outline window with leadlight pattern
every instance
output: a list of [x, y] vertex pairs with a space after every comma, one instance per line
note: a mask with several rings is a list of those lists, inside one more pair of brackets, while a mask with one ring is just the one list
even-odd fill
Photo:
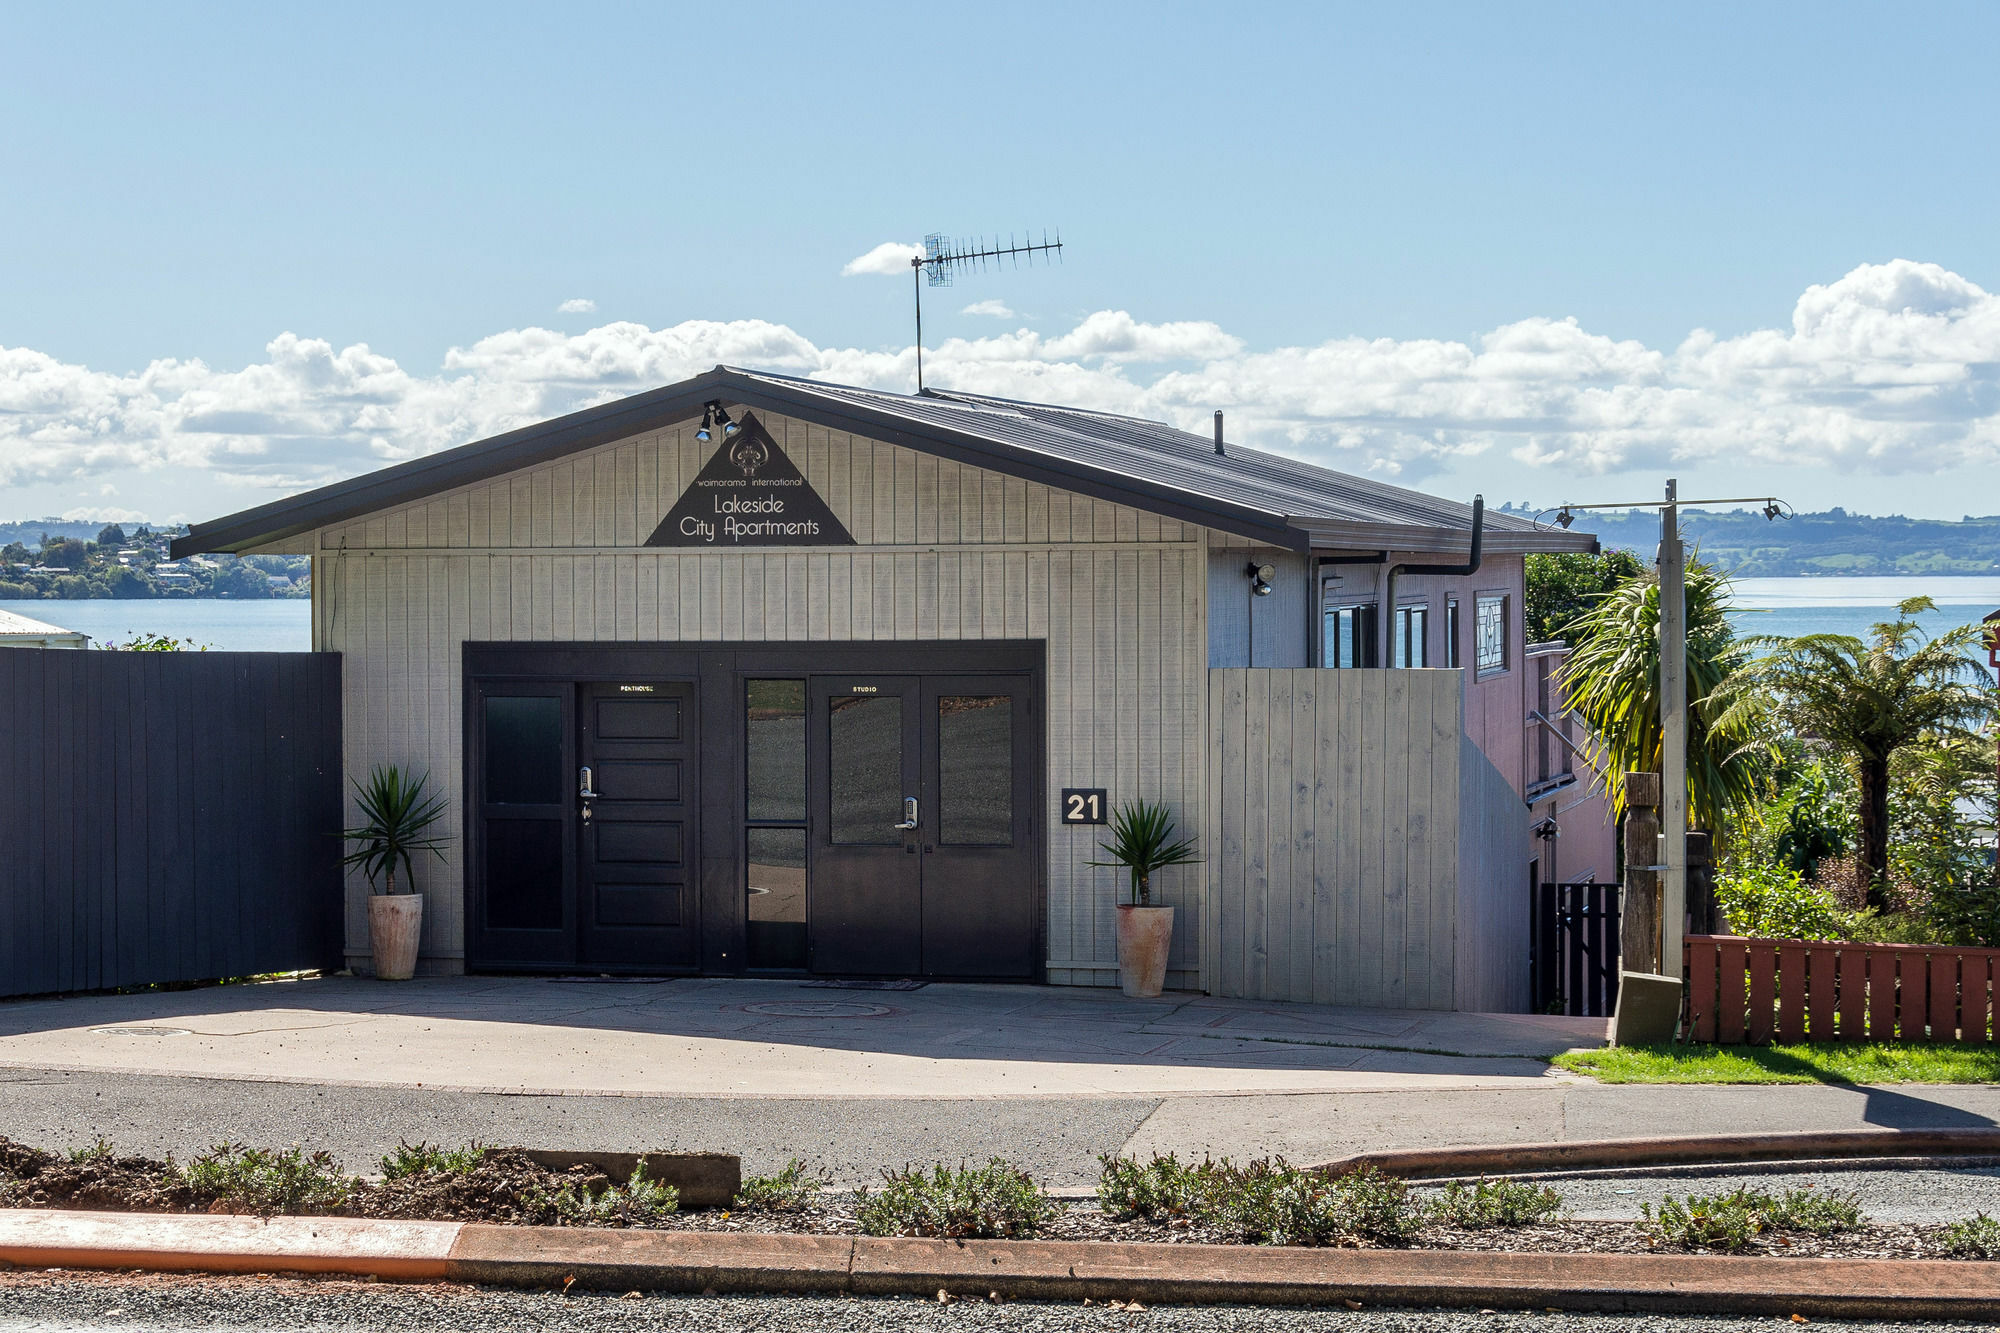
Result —
[[1508, 599], [1505, 595], [1483, 596], [1477, 598], [1475, 629], [1475, 666], [1478, 673], [1483, 674], [1505, 670], [1508, 666], [1506, 636]]

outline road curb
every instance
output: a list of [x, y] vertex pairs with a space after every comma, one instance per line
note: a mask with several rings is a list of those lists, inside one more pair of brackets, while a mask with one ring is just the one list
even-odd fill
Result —
[[0, 1261], [14, 1266], [220, 1272], [292, 1271], [399, 1279], [627, 1291], [955, 1296], [1062, 1301], [1123, 1299], [1162, 1304], [1336, 1305], [1771, 1315], [1858, 1319], [2000, 1319], [2000, 1262], [1282, 1248], [1106, 1242], [986, 1241], [514, 1227], [485, 1224], [383, 1222], [338, 1218], [257, 1218], [0, 1210]]
[[1748, 1134], [1643, 1137], [1446, 1148], [1389, 1150], [1356, 1154], [1319, 1164], [1315, 1169], [1340, 1175], [1364, 1166], [1410, 1180], [1586, 1170], [1612, 1167], [1861, 1158], [2000, 1156], [2000, 1128], [1959, 1128], [1932, 1130], [1795, 1131]]

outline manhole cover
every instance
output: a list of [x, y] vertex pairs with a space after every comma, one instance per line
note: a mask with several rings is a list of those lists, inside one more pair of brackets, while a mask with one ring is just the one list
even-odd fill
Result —
[[854, 1018], [884, 1016], [897, 1012], [888, 1006], [866, 1003], [829, 1000], [823, 1001], [800, 1000], [754, 1003], [742, 1006], [743, 1011], [764, 1015], [809, 1018]]
[[119, 1026], [95, 1028], [90, 1030], [94, 1035], [148, 1037], [164, 1037], [184, 1035], [190, 1035], [190, 1030], [171, 1027], [145, 1026]]

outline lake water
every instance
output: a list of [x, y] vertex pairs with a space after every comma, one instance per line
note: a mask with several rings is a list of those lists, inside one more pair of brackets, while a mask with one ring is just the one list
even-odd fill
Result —
[[127, 641], [140, 634], [162, 634], [224, 651], [309, 651], [311, 647], [311, 607], [308, 598], [241, 601], [219, 599], [173, 599], [0, 601], [0, 609], [92, 636], [93, 645]]
[[[1741, 633], [1792, 635], [1830, 632], [1866, 636], [1872, 624], [1893, 618], [1898, 600], [1921, 594], [1934, 598], [1941, 610], [1922, 618], [1923, 627], [1932, 632], [1979, 619], [2000, 606], [2000, 576], [1887, 577], [1742, 579], [1735, 582], [1736, 623]], [[139, 633], [162, 634], [232, 651], [309, 651], [311, 606], [307, 600], [234, 601], [215, 599], [167, 599], [163, 600], [5, 601], [0, 608], [90, 635], [94, 642], [125, 641]]]

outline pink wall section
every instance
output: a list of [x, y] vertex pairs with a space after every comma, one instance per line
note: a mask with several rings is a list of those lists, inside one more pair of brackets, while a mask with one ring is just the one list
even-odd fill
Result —
[[[1604, 796], [1582, 759], [1551, 738], [1545, 747], [1535, 734], [1543, 728], [1528, 717], [1540, 705], [1542, 677], [1560, 662], [1560, 653], [1528, 654], [1524, 633], [1524, 561], [1520, 555], [1488, 555], [1477, 573], [1467, 576], [1405, 576], [1398, 579], [1397, 600], [1404, 607], [1420, 601], [1427, 607], [1428, 665], [1447, 666], [1446, 607], [1452, 597], [1460, 602], [1460, 660], [1466, 672], [1466, 733], [1520, 794], [1544, 777], [1574, 770], [1578, 780], [1538, 800], [1523, 816], [1534, 825], [1553, 815], [1559, 835], [1535, 841], [1539, 877], [1550, 882], [1583, 879], [1609, 880], [1615, 877], [1615, 832]], [[1507, 597], [1506, 668], [1482, 674], [1476, 669], [1473, 640], [1477, 597], [1496, 593]], [[1339, 576], [1328, 602], [1379, 600], [1385, 571], [1382, 565], [1323, 566], [1323, 573]], [[1436, 562], [1439, 556], [1390, 554], [1389, 561]], [[1568, 726], [1576, 745], [1584, 744], [1580, 722]], [[1552, 690], [1548, 716], [1558, 718], [1559, 695]], [[1381, 631], [1387, 635], [1393, 622], [1385, 613]]]

